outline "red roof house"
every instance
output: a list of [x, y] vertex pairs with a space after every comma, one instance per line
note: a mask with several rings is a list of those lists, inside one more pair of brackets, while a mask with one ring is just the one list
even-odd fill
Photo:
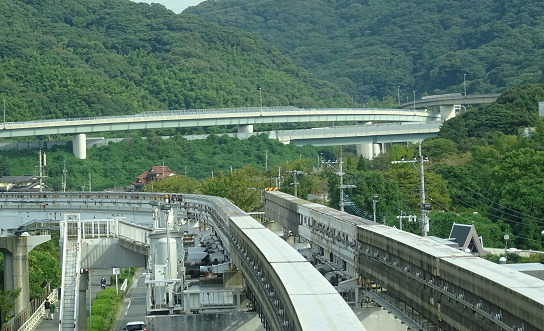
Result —
[[178, 175], [167, 166], [153, 166], [151, 169], [137, 177], [136, 176], [137, 180], [132, 183], [134, 186], [134, 191], [141, 191], [143, 186], [154, 181], [160, 180], [171, 176]]

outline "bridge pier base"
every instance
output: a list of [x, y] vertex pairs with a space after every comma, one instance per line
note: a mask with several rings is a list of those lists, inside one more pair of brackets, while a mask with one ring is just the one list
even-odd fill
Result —
[[371, 160], [372, 159], [376, 156], [380, 154], [381, 154], [381, 148], [380, 144], [376, 144], [369, 143], [365, 144], [360, 144], [356, 146], [358, 155], [361, 155], [367, 159]]
[[357, 154], [360, 155], [361, 155], [367, 159], [372, 159], [373, 157], [373, 153], [372, 144], [367, 144], [360, 144], [356, 146]]
[[455, 115], [456, 105], [448, 105], [446, 106], [440, 106], [440, 116], [442, 121], [445, 121], [451, 118], [455, 117]]
[[86, 159], [86, 135], [84, 134], [75, 134], [77, 135], [73, 135], [72, 144], [73, 142], [73, 155], [80, 159]]
[[[77, 330], [87, 330], [87, 322], [88, 310], [91, 308], [86, 304], [88, 303], [87, 298], [87, 291], [90, 287], [90, 279], [89, 270], [87, 269], [80, 275], [79, 292], [79, 302], [74, 303], [78, 305], [78, 311]], [[90, 323], [92, 327], [92, 311], [91, 313], [91, 318]]]
[[241, 125], [239, 126], [238, 127], [238, 133], [253, 133], [253, 125]]
[[377, 156], [381, 154], [381, 150], [382, 150], [381, 144], [374, 144], [372, 145], [373, 149], [373, 157]]
[[22, 235], [20, 236], [14, 236], [0, 237], [0, 251], [4, 256], [4, 289], [12, 291], [17, 289], [21, 289], [20, 295], [15, 299], [14, 314], [16, 315], [24, 310], [30, 302], [29, 297], [29, 276], [28, 253], [36, 246], [50, 240], [52, 236], [48, 235], [30, 236]]

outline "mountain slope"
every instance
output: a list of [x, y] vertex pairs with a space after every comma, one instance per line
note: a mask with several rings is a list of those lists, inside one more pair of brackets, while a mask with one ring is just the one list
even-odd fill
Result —
[[301, 0], [297, 1], [247, 0], [209, 0], [187, 9], [182, 14], [195, 14], [209, 21], [242, 29], [259, 35], [292, 59], [296, 64], [340, 86], [359, 102], [365, 102], [371, 97], [382, 99], [387, 96], [413, 99], [411, 94], [463, 92], [465, 85], [468, 93], [502, 92], [507, 88], [523, 84], [543, 81], [543, 62], [538, 60], [544, 56], [544, 7], [539, 0], [483, 1], [456, 0], [446, 2], [435, 0]]
[[0, 97], [6, 100], [6, 121], [20, 121], [33, 119], [130, 114], [152, 110], [239, 107], [260, 106], [260, 94], [256, 87], [262, 86], [263, 106], [283, 106], [290, 105], [302, 107], [342, 106], [351, 105], [350, 97], [334, 86], [297, 67], [277, 50], [258, 37], [245, 32], [208, 23], [197, 17], [176, 15], [161, 5], [151, 5], [123, 0], [90, 0], [83, 2], [76, 0], [50, 1], [24, 0], [7, 0], [0, 3]]

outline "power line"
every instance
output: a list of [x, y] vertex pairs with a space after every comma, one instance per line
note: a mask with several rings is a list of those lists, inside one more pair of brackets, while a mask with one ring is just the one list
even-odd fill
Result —
[[415, 163], [419, 163], [420, 167], [419, 173], [420, 175], [420, 212], [421, 210], [420, 225], [422, 235], [424, 238], [429, 230], [428, 213], [431, 209], [431, 205], [425, 202], [425, 194], [424, 171], [424, 163], [429, 161], [427, 157], [422, 157], [421, 147], [421, 143], [419, 143], [419, 158], [415, 156], [412, 160], [408, 160], [403, 156], [400, 161], [392, 161], [391, 164], [406, 163], [412, 163], [417, 171], [417, 167], [415, 167]]
[[[442, 210], [444, 210], [450, 213], [454, 214], [458, 217], [466, 221], [468, 222], [466, 223], [471, 223], [471, 220], [467, 219], [467, 218], [460, 215], [460, 214], [448, 209], [448, 208], [444, 206], [435, 200], [431, 198], [430, 199], [433, 203], [438, 205], [444, 209]], [[516, 235], [517, 238], [528, 240], [539, 243], [542, 241], [540, 240], [536, 240], [529, 237], [524, 237]], [[521, 222], [515, 221], [511, 221], [511, 222], [518, 223], [523, 223]]]
[[[544, 222], [544, 220], [530, 215], [524, 214], [516, 210], [506, 207], [503, 206], [504, 210], [500, 209], [494, 207], [493, 204], [498, 204], [494, 201], [469, 188], [465, 186], [464, 188], [468, 189], [471, 193], [475, 194], [487, 201], [493, 203], [489, 205], [489, 208], [496, 210], [505, 214], [509, 216], [517, 217], [530, 218], [534, 219], [540, 222]], [[443, 170], [442, 171], [451, 178], [455, 180], [458, 180], [450, 174], [447, 171]], [[505, 210], [509, 211], [513, 213], [514, 214], [506, 213]], [[498, 215], [494, 215], [492, 216], [496, 216]], [[476, 200], [479, 202], [481, 201]]]
[[[524, 222], [511, 220], [500, 215], [498, 215], [488, 212], [484, 212], [483, 214], [489, 215], [497, 218], [509, 223], [514, 223], [523, 225], [527, 224]], [[459, 201], [466, 206], [478, 211], [480, 210], [477, 208], [465, 201], [455, 197], [450, 196], [451, 198]], [[432, 179], [427, 182], [443, 193], [447, 194], [450, 192], [445, 191], [439, 186], [432, 183]], [[533, 219], [542, 222], [542, 220], [533, 217]], [[538, 225], [542, 226], [543, 224], [538, 223], [537, 225]], [[436, 199], [432, 201], [436, 203]], [[499, 211], [501, 211], [499, 209], [493, 208]], [[446, 210], [448, 210], [447, 207]]]

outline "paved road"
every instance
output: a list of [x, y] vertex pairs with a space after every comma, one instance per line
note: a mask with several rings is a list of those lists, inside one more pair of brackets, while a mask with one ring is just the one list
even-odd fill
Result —
[[129, 321], [145, 321], [146, 317], [146, 290], [145, 281], [146, 273], [141, 274], [137, 274], [134, 280], [132, 287], [127, 292], [123, 302], [122, 309], [113, 330], [121, 330]]

